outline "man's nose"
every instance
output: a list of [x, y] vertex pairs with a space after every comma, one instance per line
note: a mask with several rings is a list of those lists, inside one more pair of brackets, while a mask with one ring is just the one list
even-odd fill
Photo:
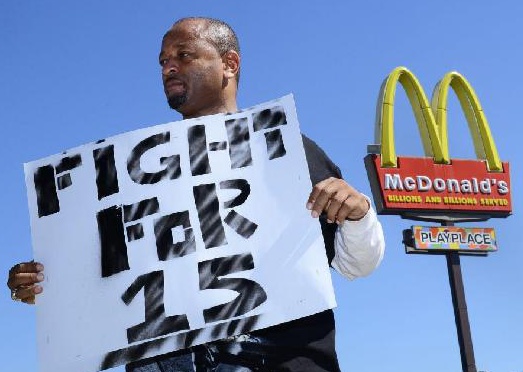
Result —
[[179, 72], [179, 68], [178, 64], [174, 61], [173, 60], [169, 60], [165, 62], [162, 67], [162, 75], [167, 76], [178, 73]]

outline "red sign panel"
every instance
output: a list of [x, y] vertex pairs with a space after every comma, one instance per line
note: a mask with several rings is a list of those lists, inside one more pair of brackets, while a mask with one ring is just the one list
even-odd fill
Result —
[[424, 212], [478, 214], [489, 215], [493, 217], [507, 217], [512, 211], [511, 196], [511, 189], [508, 163], [503, 163], [503, 172], [488, 172], [485, 161], [479, 160], [452, 160], [451, 164], [435, 164], [432, 158], [398, 157], [398, 166], [394, 168], [382, 168], [380, 155], [370, 154], [365, 159], [367, 169], [378, 211], [381, 214], [402, 214], [406, 212]]

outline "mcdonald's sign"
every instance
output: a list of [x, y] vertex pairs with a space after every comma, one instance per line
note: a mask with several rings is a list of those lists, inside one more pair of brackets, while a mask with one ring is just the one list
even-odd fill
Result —
[[[379, 97], [375, 133], [375, 145], [369, 146], [369, 154], [364, 159], [378, 213], [383, 214], [399, 214], [404, 216], [453, 215], [465, 217], [470, 216], [485, 218], [496, 217], [506, 217], [512, 213], [511, 188], [508, 162], [501, 162], [488, 124], [478, 99], [470, 84], [461, 74], [454, 72], [447, 73], [434, 89], [431, 104], [416, 77], [406, 67], [398, 67], [392, 71], [382, 84]], [[395, 152], [394, 133], [394, 104], [396, 88], [399, 82], [404, 88], [415, 116], [419, 129], [425, 153], [424, 157], [398, 157]], [[447, 111], [447, 100], [449, 88], [453, 89], [459, 101], [466, 118], [473, 141], [477, 159], [473, 160], [450, 159], [448, 148]]]

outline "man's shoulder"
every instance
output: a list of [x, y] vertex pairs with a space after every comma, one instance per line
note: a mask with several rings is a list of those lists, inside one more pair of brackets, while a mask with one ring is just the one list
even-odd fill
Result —
[[321, 147], [314, 141], [302, 133], [303, 144], [311, 178], [311, 181], [315, 184], [324, 179], [331, 177], [342, 178], [341, 172], [337, 165], [332, 161]]
[[303, 134], [301, 134], [305, 151], [308, 152], [308, 151], [312, 152], [316, 151], [320, 152], [326, 156], [326, 155], [323, 149], [314, 141], [302, 133]]

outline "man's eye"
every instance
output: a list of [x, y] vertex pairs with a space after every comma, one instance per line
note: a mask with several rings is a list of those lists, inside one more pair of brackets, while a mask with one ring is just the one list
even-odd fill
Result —
[[159, 62], [160, 66], [164, 66], [167, 62], [167, 59], [160, 59]]
[[181, 58], [185, 58], [189, 57], [189, 53], [187, 52], [182, 52], [184, 51], [180, 52], [179, 51], [178, 56]]

